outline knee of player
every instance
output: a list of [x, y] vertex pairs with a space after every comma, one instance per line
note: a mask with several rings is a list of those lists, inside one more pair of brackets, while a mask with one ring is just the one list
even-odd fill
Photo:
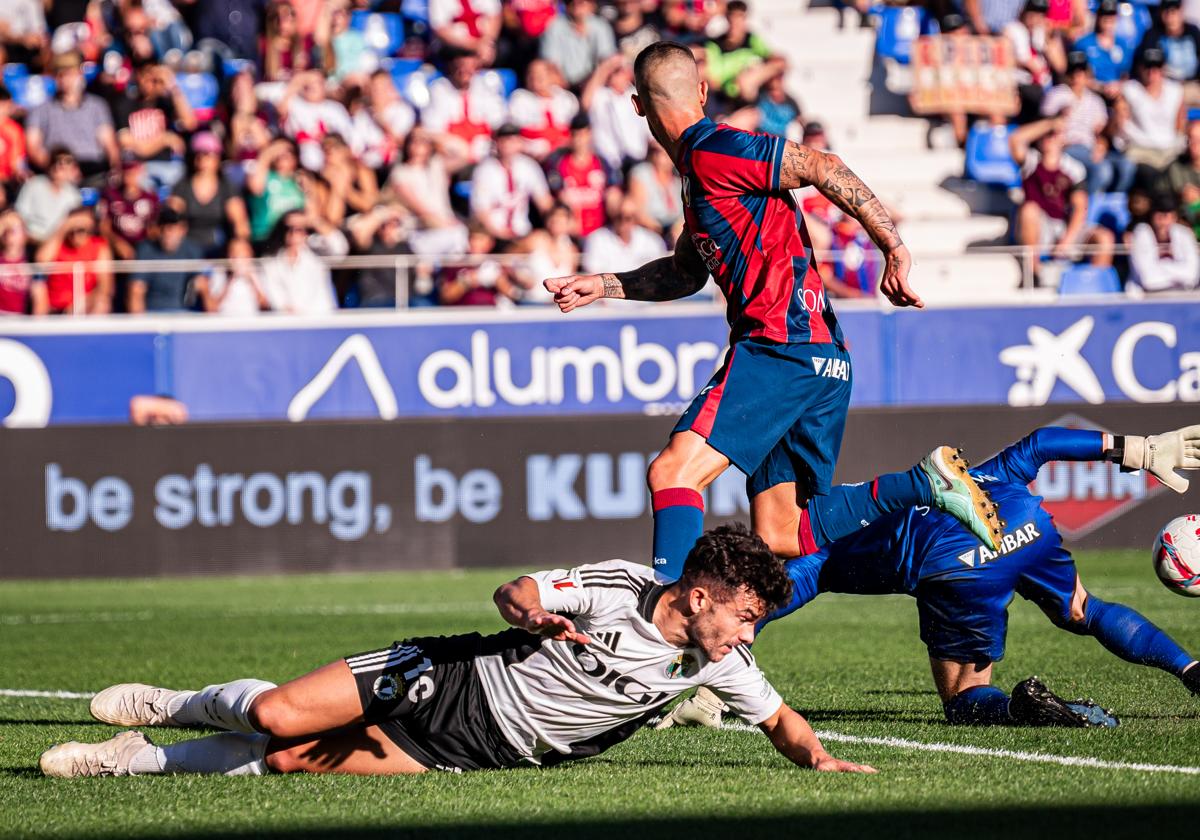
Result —
[[269, 769], [275, 773], [290, 773], [299, 772], [305, 769], [304, 761], [301, 755], [302, 745], [271, 751], [268, 747], [268, 752], [265, 757], [265, 761]]
[[247, 713], [248, 720], [257, 732], [268, 735], [283, 736], [291, 735], [293, 711], [290, 705], [281, 695], [277, 688], [265, 692], [255, 699]]
[[679, 486], [682, 470], [682, 463], [678, 457], [669, 451], [664, 451], [654, 458], [649, 465], [647, 473], [647, 482], [650, 490], [655, 491], [668, 489]]

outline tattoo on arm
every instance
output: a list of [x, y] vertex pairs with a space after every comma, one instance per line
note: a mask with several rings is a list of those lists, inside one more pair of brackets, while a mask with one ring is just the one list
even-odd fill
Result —
[[662, 301], [673, 300], [691, 295], [700, 289], [708, 279], [708, 271], [691, 241], [689, 233], [685, 230], [680, 236], [673, 255], [655, 260], [631, 271], [616, 273], [606, 273], [601, 275], [605, 297], [650, 301]]

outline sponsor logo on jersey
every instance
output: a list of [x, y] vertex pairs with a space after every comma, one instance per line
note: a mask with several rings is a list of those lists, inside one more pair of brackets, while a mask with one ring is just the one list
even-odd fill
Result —
[[577, 643], [570, 646], [577, 663], [585, 674], [596, 679], [601, 685], [609, 687], [615, 692], [640, 705], [654, 706], [662, 703], [669, 699], [671, 695], [665, 692], [656, 692], [634, 677], [624, 674], [609, 666], [583, 645]]
[[[1161, 492], [1165, 488], [1146, 472], [1122, 472], [1118, 464], [1105, 461], [1091, 462], [1053, 462], [1043, 465], [1029, 490], [1042, 498], [1042, 505], [1054, 518], [1055, 526], [1068, 539], [1079, 540]], [[1107, 432], [1106, 427], [1070, 413], [1046, 425]]]
[[397, 697], [400, 691], [400, 687], [395, 676], [390, 674], [386, 674], [377, 678], [373, 683], [372, 690], [375, 696], [379, 699], [386, 702], [393, 700]]
[[815, 371], [820, 377], [837, 379], [849, 382], [850, 367], [848, 361], [843, 359], [832, 359], [823, 357], [813, 356], [813, 362]]
[[675, 657], [665, 668], [665, 675], [672, 679], [680, 677], [686, 678], [695, 674], [698, 669], [698, 664], [696, 659], [691, 653], [682, 653]]
[[1004, 556], [1035, 541], [1043, 535], [1036, 528], [1034, 523], [1030, 522], [1015, 530], [1004, 534], [999, 551], [993, 551], [985, 545], [958, 555], [958, 559], [965, 565], [972, 568], [983, 565], [988, 562]]

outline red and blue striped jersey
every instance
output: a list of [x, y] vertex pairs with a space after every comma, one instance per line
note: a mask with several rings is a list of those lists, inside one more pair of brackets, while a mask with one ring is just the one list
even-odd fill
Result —
[[682, 134], [678, 161], [687, 226], [694, 244], [726, 298], [732, 340], [759, 336], [779, 343], [845, 343], [812, 255], [812, 246], [802, 213], [788, 190], [780, 189], [780, 171], [786, 142], [783, 138], [736, 129], [704, 118]]

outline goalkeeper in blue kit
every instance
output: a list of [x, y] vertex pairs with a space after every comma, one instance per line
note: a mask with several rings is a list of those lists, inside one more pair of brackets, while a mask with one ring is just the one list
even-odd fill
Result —
[[[991, 550], [944, 513], [924, 506], [890, 514], [818, 551], [786, 562], [794, 586], [791, 601], [764, 620], [759, 628], [794, 612], [824, 592], [856, 594], [909, 594], [917, 600], [921, 640], [927, 645], [934, 680], [949, 724], [1116, 726], [1116, 717], [1089, 701], [1063, 701], [1033, 677], [1018, 684], [1011, 695], [991, 685], [992, 665], [1004, 656], [1007, 627], [1007, 607], [1016, 593], [1038, 605], [1056, 626], [1075, 634], [1091, 636], [1112, 653], [1129, 662], [1157, 668], [1177, 676], [1192, 693], [1200, 695], [1200, 671], [1195, 658], [1149, 620], [1125, 605], [1103, 600], [1084, 589], [1073, 561], [1040, 498], [1027, 489], [1043, 464], [1053, 461], [1114, 461], [1127, 470], [1145, 469], [1176, 492], [1184, 493], [1189, 483], [1174, 470], [1200, 468], [1200, 425], [1146, 438], [1060, 428], [1040, 428], [970, 472], [990, 493], [1007, 525], [999, 551]], [[661, 724], [719, 722], [720, 705], [703, 690], [677, 707]]]

